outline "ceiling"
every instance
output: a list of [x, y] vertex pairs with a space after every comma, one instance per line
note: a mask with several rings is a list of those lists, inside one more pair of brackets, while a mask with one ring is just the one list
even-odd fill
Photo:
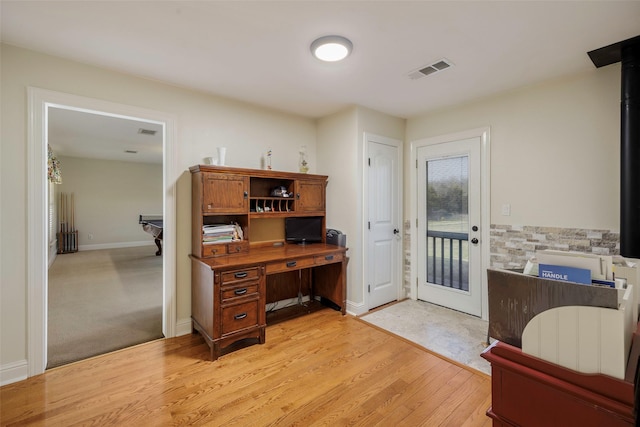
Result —
[[[0, 2], [2, 42], [69, 59], [312, 118], [324, 117], [351, 105], [359, 105], [402, 118], [409, 118], [531, 84], [594, 69], [587, 52], [640, 34], [640, 1], [306, 1], [18, 1], [4, 0]], [[345, 36], [353, 42], [353, 54], [341, 63], [322, 63], [311, 56], [309, 46], [316, 37], [333, 34]], [[444, 58], [454, 65], [448, 69], [416, 80], [407, 77], [412, 71]]]
[[[82, 111], [50, 107], [48, 113], [48, 142], [56, 156], [63, 156], [104, 159], [121, 161], [162, 164], [163, 158], [163, 130], [162, 125], [117, 117], [101, 115]], [[149, 132], [156, 131], [153, 136]]]

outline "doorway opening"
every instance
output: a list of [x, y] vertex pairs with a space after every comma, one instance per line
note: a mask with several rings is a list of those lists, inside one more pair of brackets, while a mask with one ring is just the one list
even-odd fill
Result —
[[[49, 156], [56, 160], [49, 165], [48, 229], [49, 255], [48, 265], [47, 369], [164, 337], [162, 331], [162, 284], [163, 258], [161, 254], [161, 241], [146, 233], [138, 218], [159, 218], [159, 226], [148, 230], [162, 233], [163, 191], [163, 133], [161, 124], [49, 106], [47, 136]], [[51, 172], [53, 163], [59, 166], [53, 181]]]
[[48, 274], [48, 261], [49, 243], [47, 238], [49, 225], [47, 167], [48, 125], [50, 108], [58, 108], [102, 115], [107, 117], [137, 120], [156, 124], [161, 127], [163, 136], [162, 149], [162, 206], [165, 228], [163, 232], [162, 303], [162, 332], [165, 337], [174, 337], [176, 327], [175, 284], [175, 186], [174, 182], [175, 170], [174, 136], [175, 130], [175, 120], [173, 116], [160, 112], [116, 103], [30, 87], [28, 91], [28, 109], [29, 115], [28, 138], [28, 255], [27, 259], [28, 283], [28, 376], [40, 374], [46, 369], [47, 361]]

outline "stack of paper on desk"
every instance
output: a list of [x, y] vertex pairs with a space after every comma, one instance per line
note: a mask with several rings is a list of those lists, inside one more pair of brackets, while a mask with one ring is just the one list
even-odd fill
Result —
[[203, 241], [205, 244], [212, 243], [223, 243], [230, 242], [234, 240], [234, 233], [236, 232], [236, 228], [234, 224], [229, 225], [225, 224], [216, 224], [212, 225], [203, 225]]

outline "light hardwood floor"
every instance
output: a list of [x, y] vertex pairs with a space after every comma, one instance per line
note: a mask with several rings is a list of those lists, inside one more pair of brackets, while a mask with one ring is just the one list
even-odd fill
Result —
[[0, 388], [0, 425], [228, 425], [251, 426], [275, 425], [444, 426], [491, 426], [491, 421], [484, 414], [490, 403], [490, 377], [436, 356], [418, 346], [350, 316], [342, 316], [336, 311], [326, 309], [315, 313], [267, 327], [265, 344], [250, 346], [223, 356], [214, 362], [207, 361], [208, 349], [198, 334], [156, 341], [50, 370], [42, 375]]

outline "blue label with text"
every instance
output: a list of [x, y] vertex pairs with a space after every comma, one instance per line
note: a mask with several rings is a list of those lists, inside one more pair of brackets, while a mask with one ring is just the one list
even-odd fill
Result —
[[561, 281], [585, 284], [591, 284], [591, 270], [564, 266], [541, 264], [539, 266], [539, 277], [541, 278]]

